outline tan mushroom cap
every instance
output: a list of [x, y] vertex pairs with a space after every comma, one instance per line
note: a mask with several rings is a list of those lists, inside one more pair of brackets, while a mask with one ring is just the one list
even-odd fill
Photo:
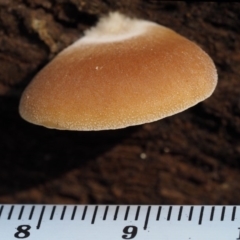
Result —
[[[211, 59], [200, 47], [173, 31], [160, 25], [147, 21], [126, 18], [128, 22], [124, 26], [123, 34], [115, 28], [106, 34], [98, 33], [100, 27], [96, 27], [97, 31], [92, 30], [84, 37], [63, 51], [43, 69], [39, 72], [23, 93], [20, 103], [20, 115], [29, 122], [51, 128], [71, 130], [97, 130], [116, 129], [155, 121], [182, 111], [194, 105], [210, 96], [216, 87], [217, 81], [216, 69]], [[119, 13], [118, 18], [125, 18]], [[131, 27], [130, 21], [134, 22]], [[108, 22], [112, 19], [110, 15]]]

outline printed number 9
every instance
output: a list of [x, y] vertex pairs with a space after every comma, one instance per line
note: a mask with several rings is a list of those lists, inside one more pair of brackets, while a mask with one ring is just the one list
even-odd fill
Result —
[[122, 235], [122, 238], [125, 239], [133, 239], [137, 234], [137, 230], [139, 229], [135, 226], [127, 226], [123, 229], [123, 233], [127, 234], [126, 235]]

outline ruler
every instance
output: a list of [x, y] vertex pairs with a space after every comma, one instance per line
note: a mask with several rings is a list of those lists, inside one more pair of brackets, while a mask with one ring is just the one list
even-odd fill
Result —
[[240, 240], [240, 206], [182, 206], [134, 205], [34, 205], [20, 205], [0, 205], [0, 240], [7, 240], [25, 239], [30, 240], [120, 240], [124, 239], [145, 240]]

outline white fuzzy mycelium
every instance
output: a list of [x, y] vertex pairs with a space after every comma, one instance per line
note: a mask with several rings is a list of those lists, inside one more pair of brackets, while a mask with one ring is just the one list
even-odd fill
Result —
[[130, 18], [118, 12], [113, 12], [108, 15], [101, 18], [97, 24], [97, 25], [86, 31], [85, 32], [85, 36], [79, 40], [79, 43], [91, 43], [110, 42], [119, 41], [137, 36], [141, 34], [146, 31], [147, 27], [150, 25], [157, 25], [154, 23], [149, 21]]

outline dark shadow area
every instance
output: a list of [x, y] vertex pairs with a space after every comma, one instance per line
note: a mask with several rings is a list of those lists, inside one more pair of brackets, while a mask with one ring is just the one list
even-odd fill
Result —
[[70, 27], [75, 28], [77, 27], [79, 23], [83, 24], [87, 26], [91, 26], [95, 25], [98, 19], [98, 18], [96, 15], [88, 13], [83, 11], [79, 12], [78, 8], [73, 4], [69, 2], [65, 3], [58, 4], [60, 3], [55, 4], [55, 6], [53, 10], [55, 15], [57, 16], [58, 21], [66, 27]]
[[0, 113], [1, 111], [0, 125], [0, 195], [17, 191], [34, 186], [57, 177], [72, 169], [81, 167], [89, 161], [94, 161], [98, 155], [112, 148], [117, 143], [121, 142], [124, 138], [138, 129], [140, 127], [132, 127], [121, 130], [88, 132], [66, 131], [52, 130], [42, 127], [33, 125], [22, 120], [18, 113], [18, 99], [12, 98], [6, 98], [2, 97], [0, 100]]
[[[239, 137], [240, 132], [239, 123], [234, 121], [233, 113], [230, 118], [228, 114], [229, 113], [225, 112], [225, 118], [217, 112], [210, 108], [206, 108], [203, 103], [199, 103], [194, 107], [189, 110], [189, 118], [193, 125], [194, 129], [196, 129], [195, 134], [192, 134], [189, 148], [193, 148], [196, 147], [201, 150], [200, 156], [194, 156], [194, 159], [200, 159], [200, 164], [205, 164], [203, 163], [208, 161], [206, 156], [211, 156], [223, 165], [231, 168], [240, 169], [238, 141], [237, 140]], [[234, 101], [234, 96], [231, 96], [228, 100]], [[199, 141], [200, 138], [203, 141]]]

